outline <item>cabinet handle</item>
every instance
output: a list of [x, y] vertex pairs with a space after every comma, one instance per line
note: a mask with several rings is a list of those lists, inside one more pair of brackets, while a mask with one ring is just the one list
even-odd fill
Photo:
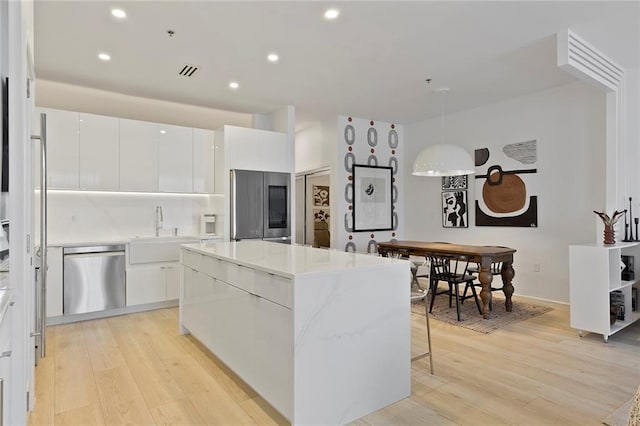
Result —
[[6, 351], [2, 351], [4, 352], [0, 353], [0, 358], [6, 358], [11, 357], [12, 353], [12, 351], [10, 350]]
[[4, 402], [4, 379], [0, 377], [0, 426], [3, 426], [4, 422], [4, 406], [3, 408]]

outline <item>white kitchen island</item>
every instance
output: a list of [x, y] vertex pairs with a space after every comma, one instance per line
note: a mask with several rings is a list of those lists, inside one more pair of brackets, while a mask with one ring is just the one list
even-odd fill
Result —
[[410, 338], [409, 265], [406, 261], [292, 245], [246, 240], [244, 241], [184, 245], [181, 252], [182, 276], [180, 303], [180, 325], [183, 332], [192, 334], [293, 424], [343, 424], [410, 396]]

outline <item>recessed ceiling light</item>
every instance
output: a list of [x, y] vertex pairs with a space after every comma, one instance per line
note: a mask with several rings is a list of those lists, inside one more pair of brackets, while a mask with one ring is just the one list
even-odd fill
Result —
[[229, 87], [232, 89], [238, 89], [239, 87], [239, 83], [238, 83], [234, 81], [233, 81], [229, 83]]
[[274, 53], [270, 53], [267, 57], [268, 61], [273, 63], [278, 62], [279, 58], [279, 56], [278, 55]]
[[126, 13], [124, 10], [120, 9], [112, 9], [111, 12], [112, 16], [113, 16], [119, 19], [123, 19], [126, 18]]
[[160, 130], [160, 134], [166, 134], [166, 130]]
[[111, 58], [109, 54], [105, 53], [99, 53], [98, 57], [103, 61], [109, 61]]
[[324, 15], [325, 19], [332, 20], [337, 18], [339, 14], [339, 11], [336, 9], [328, 9], [325, 13]]

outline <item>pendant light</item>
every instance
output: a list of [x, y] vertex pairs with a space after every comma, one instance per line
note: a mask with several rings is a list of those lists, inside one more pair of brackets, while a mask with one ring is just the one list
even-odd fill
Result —
[[434, 90], [441, 95], [441, 143], [430, 146], [421, 151], [414, 162], [412, 175], [421, 176], [452, 176], [472, 174], [475, 173], [474, 164], [470, 154], [462, 147], [455, 145], [444, 143], [444, 96], [451, 90], [447, 87], [442, 87]]

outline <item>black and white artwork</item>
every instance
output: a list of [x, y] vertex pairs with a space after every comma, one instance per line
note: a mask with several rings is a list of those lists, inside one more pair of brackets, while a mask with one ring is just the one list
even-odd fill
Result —
[[468, 216], [467, 193], [466, 189], [461, 191], [448, 191], [442, 193], [442, 207], [443, 227], [448, 228], [468, 228]]
[[468, 179], [467, 175], [461, 175], [457, 176], [442, 176], [442, 190], [451, 190], [468, 189]]
[[537, 208], [538, 192], [537, 171], [537, 143], [535, 139], [529, 141], [507, 144], [499, 146], [481, 148], [475, 150], [475, 164], [476, 168], [475, 181], [475, 223], [479, 226], [538, 227]]
[[352, 178], [353, 184], [353, 214], [354, 232], [361, 231], [371, 231], [392, 230], [392, 167], [385, 167], [358, 165], [354, 165]]

